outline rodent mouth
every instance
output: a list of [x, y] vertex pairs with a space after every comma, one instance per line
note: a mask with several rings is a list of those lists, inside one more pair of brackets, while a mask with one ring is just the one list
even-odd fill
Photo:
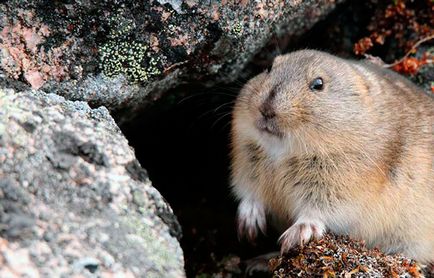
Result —
[[256, 123], [256, 127], [257, 127], [259, 131], [267, 133], [271, 135], [276, 136], [280, 138], [283, 137], [283, 133], [282, 132], [277, 125], [276, 121], [273, 119], [268, 119], [260, 118]]

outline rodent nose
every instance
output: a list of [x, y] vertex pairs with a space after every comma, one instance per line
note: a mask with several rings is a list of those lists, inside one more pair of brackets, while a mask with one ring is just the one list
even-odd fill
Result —
[[276, 115], [275, 111], [274, 110], [269, 102], [265, 102], [259, 109], [260, 112], [265, 119], [271, 119], [275, 117]]

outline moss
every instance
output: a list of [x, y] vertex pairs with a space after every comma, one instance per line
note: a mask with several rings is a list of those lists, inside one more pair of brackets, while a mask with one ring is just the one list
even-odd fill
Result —
[[161, 59], [157, 56], [153, 56], [147, 45], [143, 43], [135, 41], [125, 41], [111, 40], [100, 47], [99, 51], [100, 53], [100, 67], [105, 76], [112, 77], [121, 74], [125, 75], [130, 81], [139, 82], [147, 82], [153, 77], [155, 77], [161, 74]]

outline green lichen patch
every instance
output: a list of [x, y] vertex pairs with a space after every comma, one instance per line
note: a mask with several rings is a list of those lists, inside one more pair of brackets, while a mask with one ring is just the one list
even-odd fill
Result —
[[121, 38], [125, 38], [131, 34], [134, 29], [135, 31], [136, 25], [133, 19], [128, 17], [124, 15], [126, 12], [122, 10], [119, 9], [116, 14], [115, 14], [108, 19], [108, 25], [110, 29], [110, 31], [108, 35], [106, 35], [110, 38], [116, 39]]
[[126, 76], [130, 80], [136, 82], [146, 82], [162, 73], [161, 59], [150, 51], [147, 45], [143, 43], [134, 41], [125, 41], [111, 40], [100, 47], [100, 67], [104, 75], [111, 77], [122, 74]]
[[244, 27], [242, 23], [238, 22], [233, 25], [231, 31], [230, 29], [230, 33], [236, 37], [240, 37], [243, 33], [243, 31]]

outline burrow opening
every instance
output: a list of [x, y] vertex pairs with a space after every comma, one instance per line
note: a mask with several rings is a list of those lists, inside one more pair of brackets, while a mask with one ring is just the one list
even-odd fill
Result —
[[200, 87], [188, 87], [178, 88], [174, 94], [179, 94], [186, 90], [194, 90], [198, 93], [184, 97], [172, 103], [167, 99], [160, 100], [145, 113], [128, 125], [124, 126], [124, 131], [130, 143], [135, 149], [138, 158], [144, 168], [148, 171], [151, 181], [172, 207], [182, 227], [183, 233], [181, 244], [184, 251], [186, 269], [188, 277], [193, 277], [198, 273], [219, 273], [219, 265], [235, 256], [243, 259], [279, 249], [275, 243], [276, 237], [260, 237], [254, 246], [245, 241], [239, 241], [237, 237], [235, 219], [237, 204], [230, 191], [229, 184], [230, 163], [229, 152], [230, 115], [232, 103], [240, 86], [231, 88], [226, 87], [218, 90]]
[[[230, 164], [230, 113], [237, 94], [246, 81], [269, 66], [272, 62], [269, 56], [274, 56], [281, 51], [285, 53], [293, 50], [307, 48], [322, 50], [345, 57], [352, 57], [352, 44], [365, 35], [366, 27], [374, 11], [372, 6], [363, 1], [350, 1], [338, 6], [335, 11], [319, 22], [303, 36], [294, 41], [277, 40], [269, 44], [246, 68], [244, 77], [231, 84], [219, 84], [211, 88], [198, 84], [185, 85], [174, 89], [132, 121], [120, 127], [135, 150], [138, 160], [147, 171], [153, 184], [157, 188], [172, 207], [183, 229], [183, 236], [181, 243], [184, 252], [187, 277], [196, 277], [201, 273], [211, 274], [225, 272], [224, 268], [231, 264], [226, 261], [236, 258], [243, 260], [274, 251], [278, 251], [277, 239], [279, 235], [271, 229], [266, 236], [260, 236], [254, 245], [237, 239], [235, 219], [237, 203], [231, 193], [229, 184]], [[242, 271], [238, 277], [246, 277]], [[231, 274], [236, 276], [236, 270]]]

